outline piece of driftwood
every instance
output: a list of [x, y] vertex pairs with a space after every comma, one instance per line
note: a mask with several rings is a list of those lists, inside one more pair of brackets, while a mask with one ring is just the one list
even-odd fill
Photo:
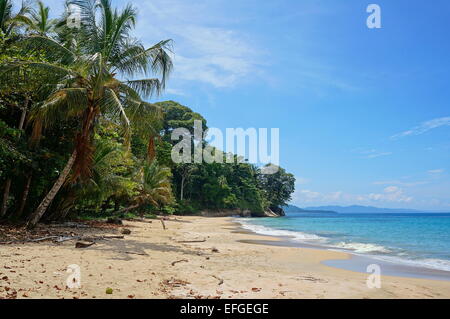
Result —
[[65, 222], [67, 223], [57, 224], [52, 224], [48, 225], [49, 227], [56, 228], [91, 228], [91, 226], [84, 224], [72, 222]]
[[178, 263], [185, 262], [190, 262], [186, 259], [182, 259], [182, 260], [175, 261], [170, 264], [173, 266], [174, 266]]
[[122, 235], [105, 235], [107, 236], [103, 236], [100, 238], [107, 239], [124, 239], [124, 236]]
[[201, 243], [206, 242], [206, 239], [201, 239], [203, 240], [189, 240], [181, 241], [177, 241], [177, 243]]
[[146, 253], [139, 253], [126, 251], [126, 252], [123, 253], [128, 254], [143, 256], [148, 256], [148, 254]]
[[40, 238], [28, 240], [28, 242], [39, 242], [48, 240], [52, 239], [56, 239], [60, 237], [58, 236], [49, 236], [41, 238]]
[[78, 242], [75, 244], [75, 248], [87, 248], [92, 246], [96, 243], [94, 242]]
[[53, 241], [56, 243], [62, 243], [68, 241], [76, 240], [80, 240], [82, 238], [80, 237], [60, 237]]

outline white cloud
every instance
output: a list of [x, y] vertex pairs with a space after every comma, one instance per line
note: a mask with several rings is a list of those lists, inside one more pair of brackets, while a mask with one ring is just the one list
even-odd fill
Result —
[[310, 181], [310, 180], [306, 178], [300, 177], [296, 177], [296, 184], [299, 185], [305, 185], [311, 182]]
[[230, 28], [223, 27], [226, 18], [220, 10], [221, 1], [212, 2], [206, 1], [196, 1], [190, 2], [179, 0], [154, 0], [152, 1], [140, 1], [135, 4], [138, 8], [142, 17], [139, 21], [137, 31], [140, 38], [144, 39], [146, 45], [150, 45], [159, 40], [170, 38], [174, 40], [174, 72], [172, 77], [177, 80], [203, 82], [219, 88], [233, 87], [250, 76], [255, 77], [261, 74], [260, 54], [261, 50], [256, 49], [254, 44], [249, 41], [244, 34]]
[[443, 169], [437, 169], [433, 170], [429, 170], [428, 173], [434, 175], [438, 175], [443, 173], [446, 171]]
[[167, 88], [164, 93], [165, 93], [173, 95], [184, 96], [188, 95], [183, 91], [178, 89], [171, 88]]
[[387, 202], [408, 203], [412, 201], [413, 201], [413, 197], [405, 195], [402, 189], [396, 186], [390, 186], [385, 188], [383, 193], [378, 194], [374, 194], [374, 193], [368, 195], [368, 199], [375, 201]]
[[396, 140], [404, 137], [421, 135], [431, 130], [444, 126], [450, 126], [450, 117], [444, 117], [440, 118], [437, 118], [423, 123], [411, 129], [398, 134], [392, 136], [391, 139]]
[[426, 181], [409, 182], [394, 180], [388, 180], [386, 181], [377, 181], [372, 184], [377, 185], [396, 185], [404, 187], [410, 187], [422, 185], [430, 183]]
[[339, 191], [335, 192], [325, 193], [309, 190], [298, 190], [294, 193], [293, 202], [303, 206], [313, 204], [319, 205], [338, 204], [344, 205], [357, 204], [374, 205], [382, 203], [411, 203], [415, 199], [411, 196], [408, 196], [399, 186], [389, 186], [385, 188], [380, 193], [360, 194], [352, 194]]
[[380, 151], [373, 149], [372, 150], [368, 150], [360, 151], [360, 154], [363, 155], [363, 158], [370, 159], [378, 158], [381, 157], [388, 156], [394, 154], [391, 152]]

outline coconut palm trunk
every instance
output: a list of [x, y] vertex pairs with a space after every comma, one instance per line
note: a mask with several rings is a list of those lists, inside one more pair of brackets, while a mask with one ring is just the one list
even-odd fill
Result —
[[42, 217], [50, 205], [61, 188], [67, 179], [70, 173], [74, 163], [77, 157], [77, 151], [75, 150], [72, 154], [64, 169], [50, 191], [44, 199], [36, 210], [31, 216], [27, 224], [27, 228], [30, 229], [34, 228]]

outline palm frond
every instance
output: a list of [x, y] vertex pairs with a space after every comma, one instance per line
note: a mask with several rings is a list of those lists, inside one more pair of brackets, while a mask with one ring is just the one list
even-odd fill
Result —
[[65, 47], [56, 41], [47, 37], [35, 35], [21, 38], [16, 42], [22, 49], [25, 53], [33, 54], [33, 51], [44, 55], [48, 61], [52, 61], [66, 65], [73, 63], [76, 59], [76, 55], [70, 50]]
[[162, 89], [162, 84], [159, 79], [143, 79], [141, 80], [136, 80], [126, 81], [125, 84], [132, 88], [135, 91], [139, 93], [142, 97], [146, 98], [150, 98], [155, 94], [160, 94]]
[[71, 118], [80, 117], [83, 113], [87, 106], [88, 99], [87, 94], [87, 90], [83, 88], [67, 88], [65, 89], [59, 89], [51, 95], [42, 103], [35, 106], [32, 110], [30, 115], [30, 119], [33, 123], [34, 127], [33, 134], [33, 139], [38, 139], [41, 134], [41, 130], [50, 127], [55, 124], [62, 121], [66, 121]]
[[113, 90], [109, 88], [105, 88], [104, 96], [99, 103], [102, 113], [108, 118], [113, 121], [121, 123], [121, 127], [123, 130], [126, 142], [129, 142], [131, 135], [131, 123], [121, 101]]

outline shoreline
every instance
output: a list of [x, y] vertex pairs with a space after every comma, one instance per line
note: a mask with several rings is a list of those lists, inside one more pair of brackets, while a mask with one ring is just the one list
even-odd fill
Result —
[[[366, 284], [368, 275], [322, 264], [327, 260], [345, 260], [351, 257], [348, 253], [306, 248], [281, 246], [279, 238], [241, 232], [232, 218], [178, 217], [165, 221], [165, 231], [159, 221], [125, 221], [123, 228], [131, 229], [131, 234], [122, 239], [112, 239], [98, 242], [89, 248], [81, 249], [74, 248], [74, 242], [55, 243], [47, 242], [4, 245], [0, 247], [0, 298], [14, 298], [77, 299], [101, 299], [105, 298], [154, 299], [178, 298], [189, 299], [215, 298], [228, 299], [358, 299], [405, 298], [410, 299], [427, 298], [450, 299], [450, 282], [444, 281], [383, 276], [381, 289], [369, 289]], [[68, 265], [79, 265], [81, 273], [81, 289], [70, 289], [66, 287]], [[241, 241], [268, 241], [278, 246], [246, 243]], [[103, 234], [119, 234], [121, 229], [106, 229]], [[98, 233], [97, 229], [79, 229], [80, 232]], [[114, 294], [105, 294], [106, 288], [111, 288]]]
[[244, 240], [239, 242], [250, 244], [255, 244], [279, 246], [292, 247], [330, 251], [334, 251], [347, 254], [349, 258], [334, 260], [325, 260], [320, 263], [330, 267], [366, 274], [369, 265], [376, 264], [380, 266], [383, 274], [394, 277], [411, 278], [445, 281], [450, 281], [450, 271], [448, 271], [416, 265], [410, 265], [399, 262], [395, 262], [382, 259], [384, 255], [377, 256], [367, 255], [329, 246], [317, 244], [303, 243], [299, 241], [292, 241], [293, 237], [285, 236], [279, 236], [264, 234], [245, 228], [240, 222], [236, 220], [236, 225], [241, 229], [243, 233], [254, 234], [261, 236], [273, 237], [279, 239], [279, 241], [257, 240]]

